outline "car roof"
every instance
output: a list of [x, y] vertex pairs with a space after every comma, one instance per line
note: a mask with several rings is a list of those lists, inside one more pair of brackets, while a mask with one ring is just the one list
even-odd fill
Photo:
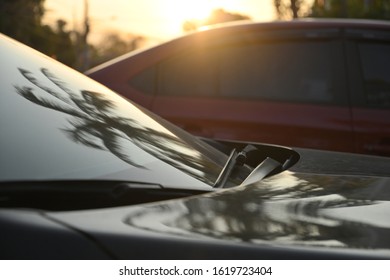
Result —
[[383, 28], [387, 29], [390, 28], [390, 21], [383, 20], [365, 19], [349, 19], [327, 18], [303, 18], [286, 21], [287, 20], [267, 21], [255, 21], [257, 22], [246, 20], [223, 23], [202, 27], [200, 31], [204, 30], [217, 29], [223, 29], [230, 28], [228, 29], [253, 28], [263, 27], [266, 28], [293, 28], [314, 27], [318, 28], [331, 27], [356, 28]]
[[274, 30], [283, 30], [316, 29], [333, 29], [340, 28], [361, 29], [390, 30], [390, 21], [369, 19], [349, 19], [327, 18], [300, 18], [302, 19], [267, 21], [257, 21], [245, 20], [226, 22], [202, 27], [198, 30], [186, 33], [172, 39], [153, 46], [136, 50], [125, 54], [96, 66], [86, 71], [85, 74], [90, 75], [103, 69], [124, 61], [128, 58], [136, 56], [137, 54], [165, 46], [168, 46], [172, 43], [185, 41], [192, 37], [203, 36], [205, 35], [213, 37], [225, 34], [236, 34], [242, 32], [253, 32], [261, 30], [265, 30], [269, 31]]

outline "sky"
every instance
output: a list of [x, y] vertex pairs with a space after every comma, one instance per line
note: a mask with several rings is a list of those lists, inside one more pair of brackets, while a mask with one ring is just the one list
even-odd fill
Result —
[[[222, 8], [228, 12], [239, 13], [249, 16], [253, 20], [265, 21], [275, 19], [275, 11], [273, 5], [273, 0], [88, 0], [89, 4], [89, 14], [91, 25], [90, 37], [92, 41], [100, 41], [108, 32], [119, 31], [125, 36], [129, 34], [141, 35], [149, 38], [154, 41], [161, 42], [183, 34], [182, 25], [185, 20], [192, 19], [199, 19], [207, 17], [211, 11], [218, 8]], [[67, 21], [69, 30], [75, 27], [80, 29], [83, 15], [84, 0], [46, 0], [45, 3], [46, 12], [44, 22], [51, 23], [60, 18]]]

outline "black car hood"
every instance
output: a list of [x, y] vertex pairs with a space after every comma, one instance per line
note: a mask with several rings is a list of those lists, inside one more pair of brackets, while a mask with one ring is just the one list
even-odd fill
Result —
[[[378, 257], [390, 258], [390, 178], [382, 176], [328, 175], [287, 171], [246, 187], [239, 187], [184, 199], [180, 199], [128, 207], [60, 213], [47, 213], [49, 217], [86, 233], [102, 244], [118, 258], [305, 258], [335, 258]], [[152, 254], [148, 249], [153, 250], [153, 246], [159, 246], [166, 249], [155, 249]]]

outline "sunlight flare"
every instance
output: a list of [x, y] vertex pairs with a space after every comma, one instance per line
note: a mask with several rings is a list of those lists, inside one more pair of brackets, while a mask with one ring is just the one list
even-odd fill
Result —
[[207, 0], [198, 0], [196, 1], [168, 1], [172, 3], [171, 5], [164, 5], [164, 13], [170, 16], [173, 20], [182, 22], [186, 20], [197, 19], [203, 19], [210, 15], [211, 11], [215, 8], [215, 1]]

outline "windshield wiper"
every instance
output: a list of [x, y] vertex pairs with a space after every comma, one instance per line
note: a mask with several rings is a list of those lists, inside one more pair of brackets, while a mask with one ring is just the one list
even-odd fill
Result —
[[145, 182], [140, 182], [101, 180], [60, 180], [58, 181], [44, 181], [0, 182], [0, 208], [30, 208], [57, 211], [99, 208], [131, 205], [177, 198], [181, 198], [204, 193], [209, 191], [201, 189], [180, 189], [162, 186], [158, 184]]
[[213, 187], [216, 188], [221, 188], [225, 186], [226, 182], [237, 163], [240, 162], [239, 158], [239, 154], [238, 156], [236, 149], [233, 149], [230, 154], [227, 161], [226, 162], [217, 179]]
[[226, 187], [226, 183], [235, 168], [240, 167], [244, 165], [247, 159], [247, 154], [252, 151], [257, 150], [253, 145], [247, 145], [243, 150], [239, 152], [234, 148], [231, 152], [227, 160], [216, 181], [213, 187], [216, 188], [222, 188]]
[[[228, 158], [213, 187], [216, 188], [225, 188], [227, 180], [231, 177], [231, 175], [235, 168], [239, 167], [244, 166], [247, 160], [248, 154], [258, 149], [252, 145], [247, 145], [243, 150], [239, 152], [235, 149], [232, 150]], [[241, 186], [248, 185], [258, 181], [264, 178], [269, 175], [277, 169], [284, 170], [284, 166], [280, 162], [269, 157], [267, 157], [259, 164], [255, 167], [252, 171], [244, 180], [240, 185]]]

